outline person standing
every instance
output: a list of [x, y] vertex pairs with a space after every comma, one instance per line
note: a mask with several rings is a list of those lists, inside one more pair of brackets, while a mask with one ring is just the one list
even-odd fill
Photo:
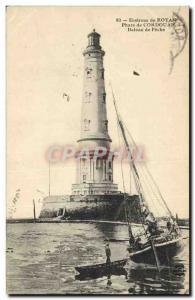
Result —
[[105, 247], [105, 251], [107, 259], [106, 258], [106, 262], [107, 264], [111, 263], [111, 251], [109, 245], [109, 243], [107, 243]]

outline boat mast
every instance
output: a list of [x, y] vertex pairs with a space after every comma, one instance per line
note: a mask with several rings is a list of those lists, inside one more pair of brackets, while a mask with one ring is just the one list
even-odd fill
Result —
[[35, 200], [33, 198], [33, 211], [34, 219], [34, 223], [36, 223], [36, 211], [35, 204]]
[[130, 167], [132, 167], [134, 177], [137, 190], [141, 201], [143, 202], [143, 194], [141, 185], [139, 177], [138, 172], [135, 165], [131, 154], [131, 150], [126, 136], [124, 127], [121, 119], [119, 115], [117, 107], [115, 98], [111, 84], [110, 84], [112, 92], [113, 100], [114, 105], [117, 117], [117, 119], [124, 141], [124, 142], [129, 154], [130, 154]]
[[49, 198], [50, 196], [50, 159], [49, 162], [49, 171], [48, 169], [49, 173], [49, 177], [48, 190]]

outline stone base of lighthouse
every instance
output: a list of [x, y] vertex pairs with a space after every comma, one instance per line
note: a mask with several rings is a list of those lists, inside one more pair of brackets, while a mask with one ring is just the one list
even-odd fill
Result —
[[139, 212], [139, 197], [136, 195], [126, 195], [126, 199], [124, 201], [124, 194], [119, 192], [115, 194], [89, 195], [84, 196], [78, 195], [68, 195], [54, 196], [46, 197], [43, 201], [43, 205], [40, 213], [39, 220], [44, 222], [48, 220], [49, 221], [58, 221], [60, 222], [64, 220], [77, 221], [81, 220], [114, 221], [126, 221], [126, 211], [128, 210], [129, 214], [129, 218], [131, 222], [140, 223]]

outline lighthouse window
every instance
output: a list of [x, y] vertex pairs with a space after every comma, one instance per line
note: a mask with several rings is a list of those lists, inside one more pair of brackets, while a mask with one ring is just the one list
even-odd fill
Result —
[[86, 119], [84, 119], [84, 130], [87, 131], [89, 130], [91, 121]]
[[82, 159], [83, 165], [84, 167], [86, 164], [86, 159], [84, 158]]
[[92, 93], [90, 92], [85, 92], [85, 97], [84, 102], [88, 103], [91, 102], [91, 97]]
[[106, 93], [103, 93], [103, 103], [107, 102], [106, 101]]
[[109, 168], [111, 168], [112, 164], [110, 160], [108, 166], [109, 164]]
[[86, 68], [86, 72], [87, 78], [91, 78], [92, 70], [91, 68]]
[[93, 45], [93, 41], [91, 36], [89, 39], [89, 46]]
[[101, 72], [101, 78], [104, 79], [104, 69], [102, 69]]
[[108, 128], [108, 121], [106, 119], [105, 124], [105, 129], [107, 132]]
[[96, 169], [102, 168], [101, 167], [101, 161], [102, 160], [98, 159], [96, 161]]
[[86, 175], [83, 175], [83, 183], [87, 182], [86, 181]]
[[112, 176], [110, 174], [109, 176], [109, 181], [113, 180], [112, 179]]

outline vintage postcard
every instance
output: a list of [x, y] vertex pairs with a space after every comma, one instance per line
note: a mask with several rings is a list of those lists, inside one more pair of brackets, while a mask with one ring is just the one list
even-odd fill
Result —
[[7, 293], [11, 295], [82, 295], [187, 295], [191, 294], [190, 279], [189, 156], [189, 45], [190, 35], [189, 8], [184, 6], [141, 7], [118, 7], [18, 6], [7, 6], [6, 11], [6, 58], [7, 148], [7, 222], [6, 263]]

